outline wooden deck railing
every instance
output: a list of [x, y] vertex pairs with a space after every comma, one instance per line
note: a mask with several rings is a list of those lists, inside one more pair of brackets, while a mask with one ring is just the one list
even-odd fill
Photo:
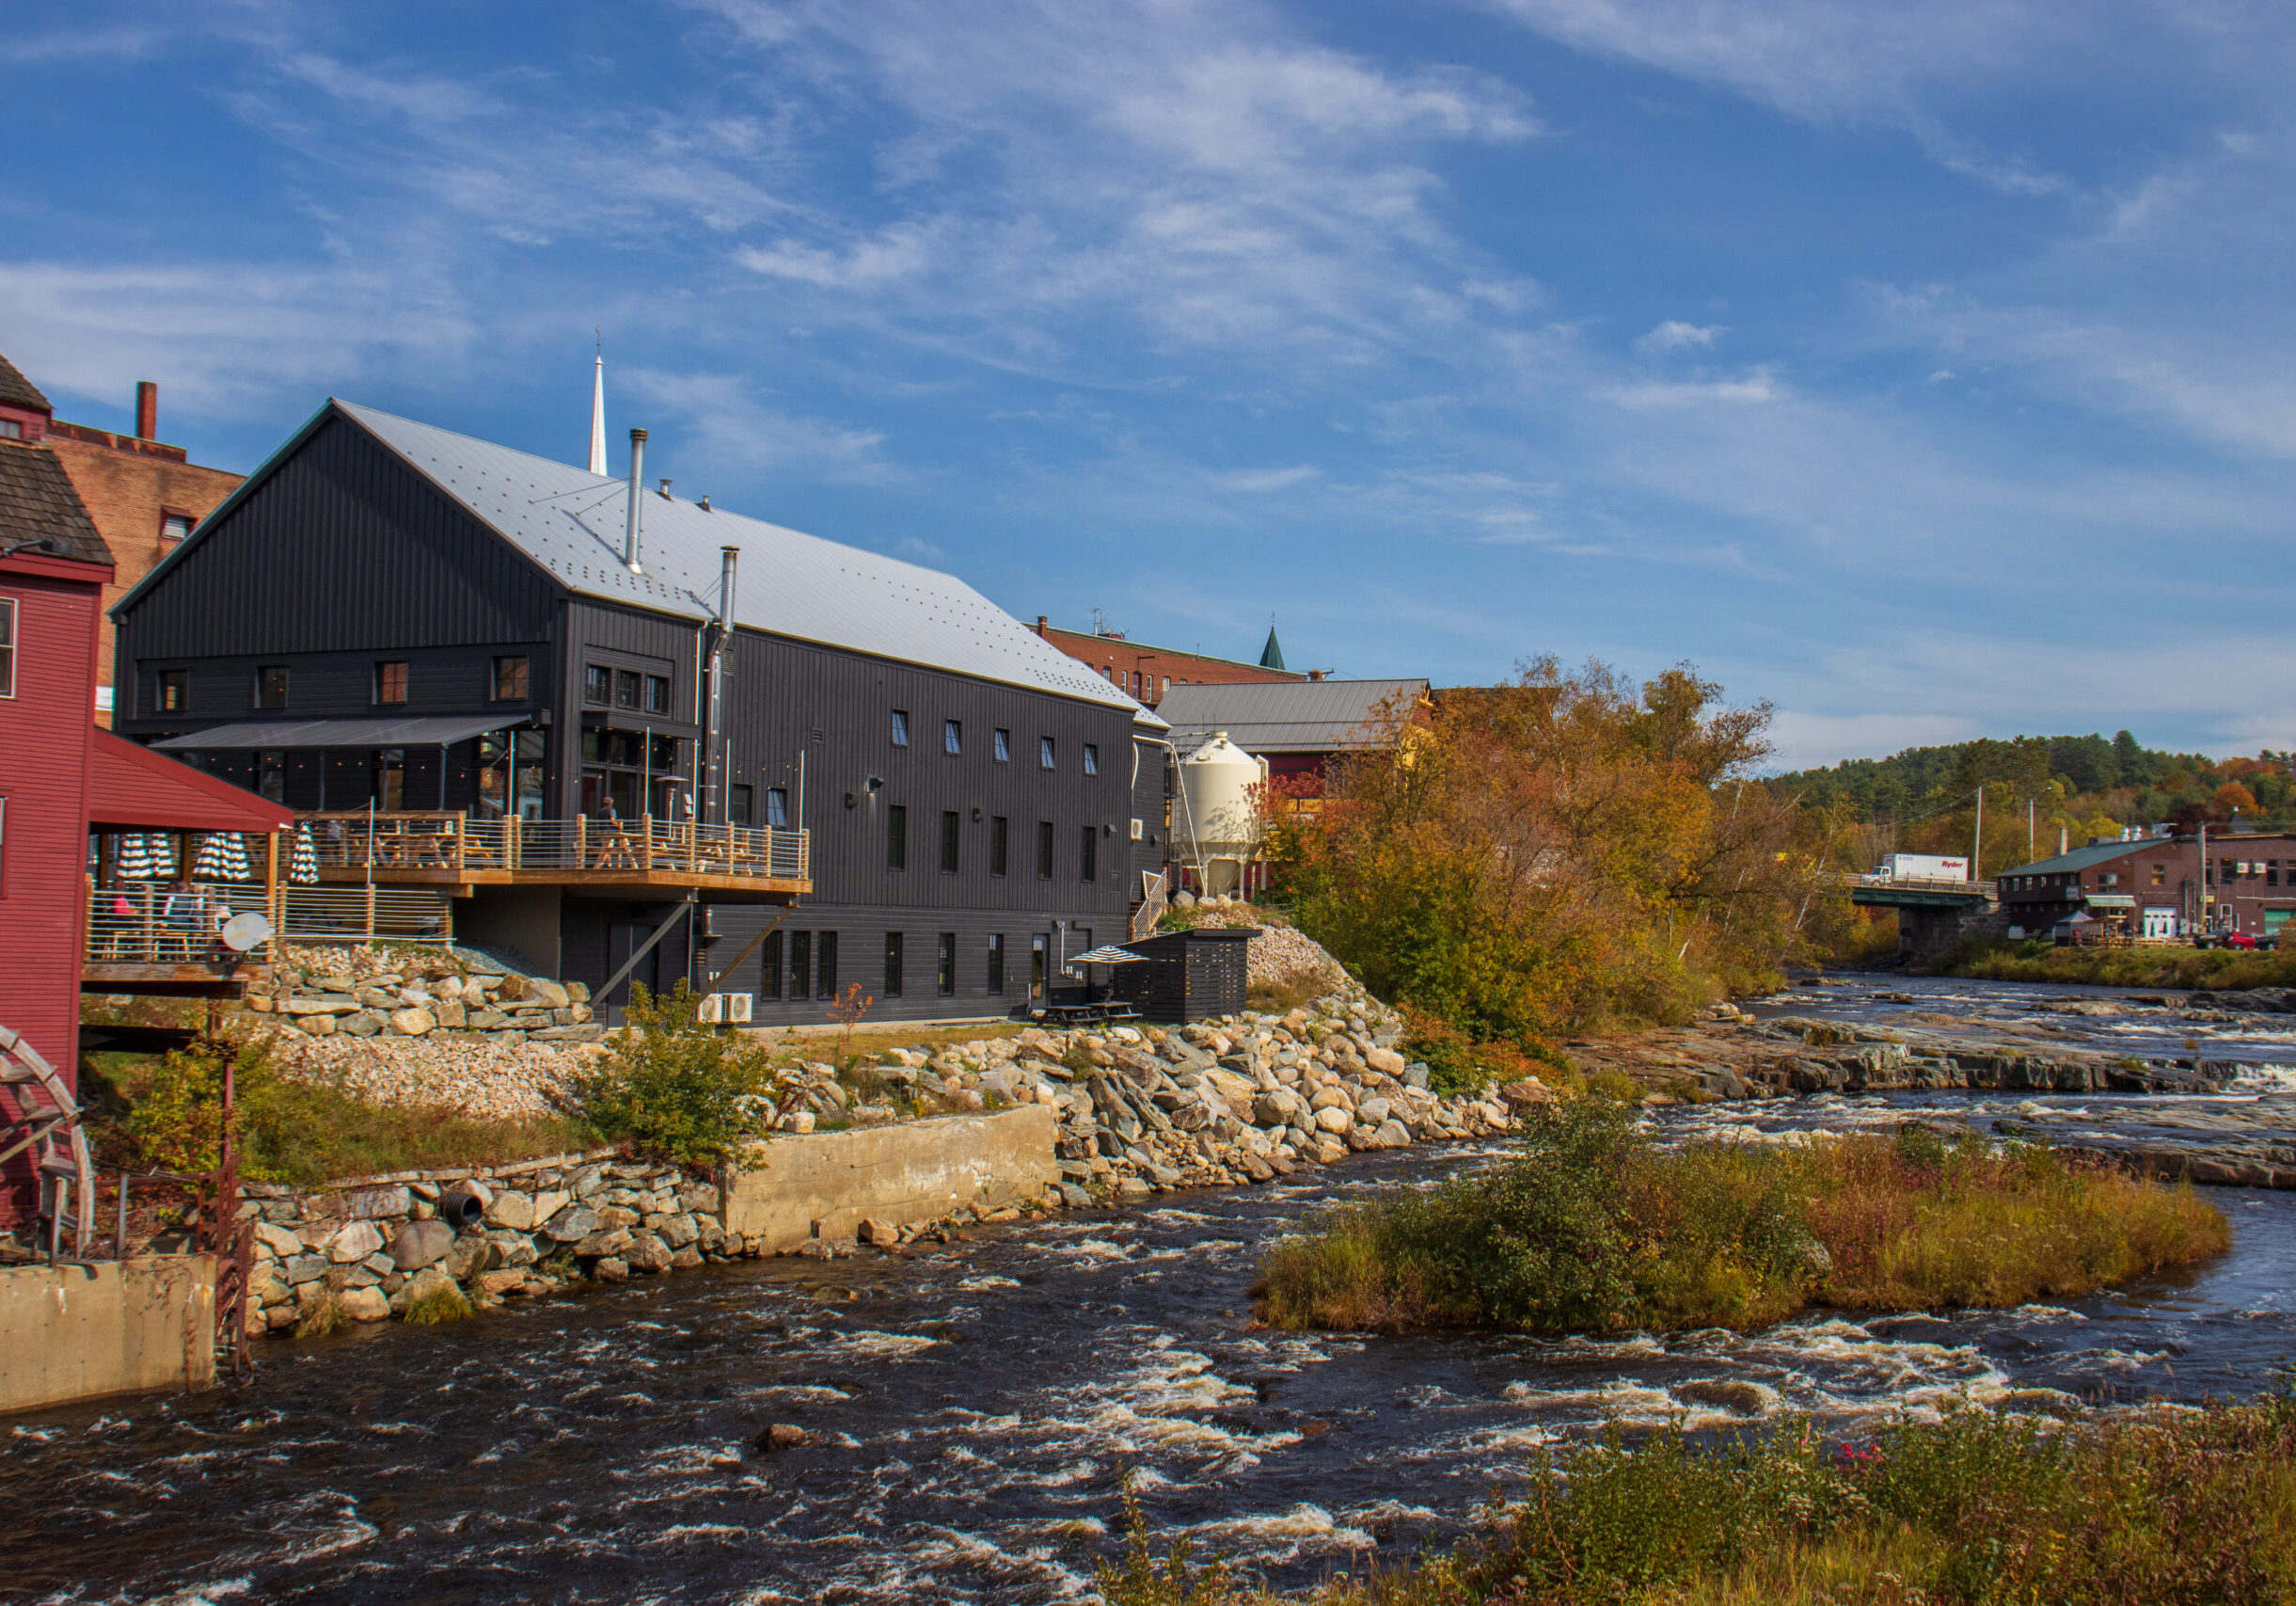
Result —
[[299, 814], [298, 823], [309, 826], [321, 867], [360, 871], [636, 871], [803, 880], [809, 871], [809, 833], [800, 830], [717, 825], [640, 817], [626, 820], [579, 817], [570, 819], [475, 819], [457, 811], [407, 811], [373, 815], [346, 811]]

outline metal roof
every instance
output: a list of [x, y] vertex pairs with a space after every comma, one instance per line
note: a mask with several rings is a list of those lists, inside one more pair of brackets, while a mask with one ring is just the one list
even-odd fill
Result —
[[527, 716], [471, 715], [233, 723], [151, 742], [152, 748], [173, 751], [274, 749], [379, 748], [450, 744], [485, 732], [503, 730], [526, 723]]
[[2080, 871], [2128, 854], [2149, 851], [2165, 852], [2176, 851], [2180, 845], [2177, 839], [2162, 837], [2148, 837], [2136, 840], [2095, 844], [2041, 861], [2016, 867], [1999, 873], [2005, 875], [2049, 875]]
[[1157, 709], [1172, 724], [1174, 745], [1184, 752], [1224, 730], [1235, 744], [1253, 754], [1325, 752], [1362, 744], [1361, 729], [1389, 699], [1399, 699], [1406, 709], [1430, 692], [1426, 679], [1369, 679], [1173, 685]]
[[621, 561], [628, 482], [592, 475], [584, 469], [338, 400], [336, 406], [574, 592], [698, 620], [711, 618], [723, 545], [740, 548], [736, 623], [771, 633], [1069, 696], [1131, 711], [1136, 722], [1161, 729], [1164, 722], [1103, 677], [1092, 673], [962, 581], [940, 572], [648, 489], [641, 492], [640, 576]]

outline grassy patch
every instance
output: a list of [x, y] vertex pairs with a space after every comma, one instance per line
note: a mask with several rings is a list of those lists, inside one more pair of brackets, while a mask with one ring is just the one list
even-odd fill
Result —
[[2296, 986], [2296, 952], [2166, 947], [2103, 948], [2065, 946], [2029, 938], [2019, 942], [1972, 941], [1959, 946], [1931, 968], [1938, 974], [2002, 980], [2185, 990], [2214, 990]]
[[[2088, 1606], [2142, 1602], [2268, 1603], [2296, 1598], [2296, 1402], [2283, 1400], [2139, 1412], [2069, 1427], [1964, 1409], [1937, 1423], [1899, 1423], [1868, 1442], [1829, 1448], [1805, 1423], [1702, 1449], [1678, 1433], [1657, 1433], [1631, 1445], [1620, 1435], [1554, 1452], [1520, 1503], [1493, 1508], [1482, 1542], [1412, 1568], [1331, 1584], [1308, 1597], [1325, 1606], [1481, 1606], [1491, 1601], [1577, 1606], [1630, 1601], [1683, 1606], [1952, 1606], [2035, 1601]], [[1112, 1606], [1234, 1606], [1269, 1598], [1239, 1590], [1223, 1570], [1182, 1556], [1160, 1563], [1137, 1524], [1125, 1566], [1103, 1569], [1100, 1588]]]
[[1974, 1137], [1951, 1145], [1918, 1127], [1893, 1139], [1859, 1136], [1794, 1148], [1714, 1142], [1663, 1150], [1635, 1131], [1629, 1110], [1585, 1097], [1534, 1110], [1519, 1153], [1502, 1164], [1444, 1184], [1336, 1210], [1267, 1252], [1255, 1291], [1261, 1318], [1278, 1327], [1393, 1330], [1471, 1325], [1541, 1332], [1763, 1326], [1814, 1304], [1888, 1311], [2004, 1305], [2080, 1294], [2222, 1252], [2229, 1239], [2225, 1216], [2185, 1186], [2163, 1186], [2019, 1145], [1999, 1152]]
[[[324, 1079], [281, 1075], [274, 1067], [266, 1039], [228, 1046], [236, 1057], [235, 1092], [242, 1173], [250, 1179], [309, 1186], [339, 1178], [388, 1171], [500, 1163], [594, 1147], [599, 1138], [587, 1124], [562, 1116], [525, 1121], [490, 1120], [431, 1107], [387, 1106], [370, 1103]], [[160, 1057], [105, 1054], [83, 1057], [83, 1084], [103, 1114], [94, 1140], [103, 1166], [193, 1172], [213, 1169], [220, 1154], [223, 1045], [203, 1044]]]
[[472, 1317], [476, 1312], [460, 1289], [450, 1284], [434, 1290], [420, 1297], [409, 1301], [402, 1318], [406, 1324], [416, 1326], [445, 1325]]

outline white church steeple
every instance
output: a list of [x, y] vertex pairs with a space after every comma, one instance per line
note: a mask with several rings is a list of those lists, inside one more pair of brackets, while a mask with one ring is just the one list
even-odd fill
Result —
[[588, 472], [602, 477], [607, 476], [606, 436], [603, 409], [603, 368], [601, 349], [595, 358], [594, 372], [594, 392], [589, 448]]

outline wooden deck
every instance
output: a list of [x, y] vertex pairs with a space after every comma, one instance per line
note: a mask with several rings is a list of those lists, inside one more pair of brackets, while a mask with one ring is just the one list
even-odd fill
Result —
[[709, 892], [719, 901], [786, 902], [811, 893], [809, 833], [786, 829], [711, 825], [642, 817], [628, 820], [582, 817], [570, 820], [478, 819], [454, 811], [385, 813], [316, 813], [298, 815], [298, 825], [310, 830], [321, 882], [451, 888], [460, 897], [479, 885], [551, 885], [660, 893]]

